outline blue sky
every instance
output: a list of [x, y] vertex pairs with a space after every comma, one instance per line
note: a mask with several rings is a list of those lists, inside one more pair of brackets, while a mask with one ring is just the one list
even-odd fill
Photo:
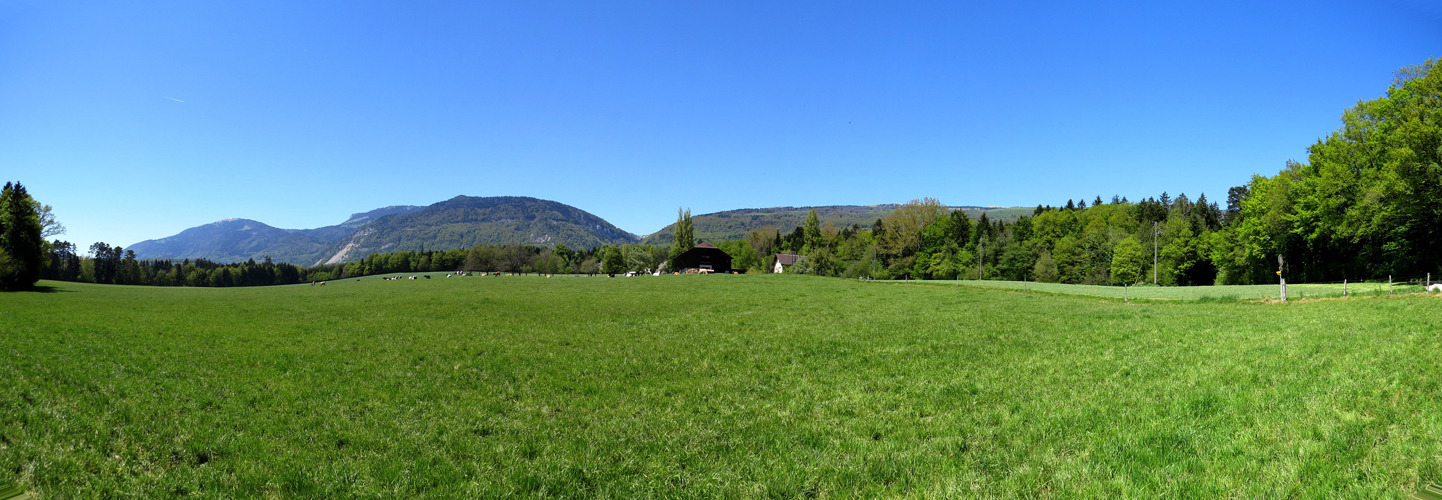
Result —
[[349, 214], [389, 205], [426, 205], [461, 194], [534, 196], [574, 205], [641, 235], [673, 222], [678, 205], [699, 213], [754, 207], [890, 203], [931, 196], [951, 205], [1062, 205], [1069, 199], [1205, 192], [1214, 201], [1255, 173], [1271, 175], [1337, 126], [1343, 109], [1384, 92], [1394, 70], [1442, 55], [1442, 7], [1415, 0], [1272, 3], [1047, 2], [585, 2], [263, 2], [86, 3], [0, 0], [0, 178], [23, 181], [37, 199], [54, 206], [71, 242], [127, 245], [228, 217], [252, 218], [282, 228], [309, 228], [341, 223]]

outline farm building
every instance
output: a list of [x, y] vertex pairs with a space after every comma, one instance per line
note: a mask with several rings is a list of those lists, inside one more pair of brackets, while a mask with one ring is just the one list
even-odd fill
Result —
[[731, 273], [732, 257], [712, 244], [704, 241], [677, 257], [676, 261], [680, 270], [691, 269], [703, 269], [721, 273]]
[[799, 261], [802, 257], [798, 255], [788, 254], [776, 254], [773, 258], [772, 271], [775, 273], [784, 273], [784, 268], [792, 265]]

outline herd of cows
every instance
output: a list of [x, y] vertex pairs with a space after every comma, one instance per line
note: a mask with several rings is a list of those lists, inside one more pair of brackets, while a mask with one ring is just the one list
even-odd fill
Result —
[[[387, 281], [402, 280], [432, 279], [430, 274], [404, 276], [406, 275], [385, 276], [380, 279]], [[476, 276], [474, 272], [460, 271], [447, 274], [445, 278]], [[520, 273], [482, 272], [478, 276], [515, 276]], [[312, 281], [309, 285], [314, 286], [318, 285], [323, 286], [327, 283], [324, 281]], [[640, 275], [640, 273], [631, 272], [626, 274], [627, 277]], [[550, 278], [554, 275], [548, 274], [541, 274], [546, 278]], [[617, 274], [607, 274], [608, 277], [614, 278]], [[362, 281], [358, 277], [355, 281]], [[705, 272], [709, 275], [709, 269]], [[594, 273], [587, 276], [594, 276]]]
[[[408, 279], [408, 280], [427, 279], [431, 279], [430, 274], [407, 276], [399, 275], [392, 277], [381, 277], [386, 281]], [[445, 278], [475, 276], [473, 272], [460, 271], [446, 275]], [[479, 276], [502, 276], [503, 272], [482, 272]], [[517, 273], [504, 273], [504, 276], [513, 276]], [[545, 273], [544, 277], [549, 278], [553, 276]]]

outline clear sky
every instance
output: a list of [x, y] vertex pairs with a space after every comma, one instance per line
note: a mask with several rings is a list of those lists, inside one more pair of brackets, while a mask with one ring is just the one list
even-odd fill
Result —
[[1394, 70], [1442, 55], [1442, 6], [1418, 0], [1303, 2], [937, 2], [331, 2], [69, 2], [0, 0], [0, 178], [21, 181], [69, 227], [68, 241], [127, 245], [229, 217], [249, 218], [287, 229], [339, 224], [350, 214], [390, 205], [425, 205], [460, 195], [520, 195], [556, 200], [592, 212], [633, 233], [648, 234], [673, 221], [678, 205], [699, 213], [755, 207], [890, 203], [931, 196], [951, 205], [1055, 205], [1082, 198], [1204, 193], [1215, 201], [1256, 173], [1271, 175], [1338, 126], [1343, 109], [1383, 94]]

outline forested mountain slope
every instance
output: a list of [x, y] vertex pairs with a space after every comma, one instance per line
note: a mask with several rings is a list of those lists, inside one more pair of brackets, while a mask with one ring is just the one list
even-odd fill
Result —
[[[884, 217], [901, 205], [896, 203], [858, 206], [850, 205], [805, 207], [778, 207], [759, 209], [742, 209], [696, 215], [692, 218], [694, 233], [698, 239], [713, 241], [744, 239], [750, 230], [771, 225], [783, 234], [803, 225], [808, 212], [814, 208], [823, 223], [829, 222], [839, 228], [857, 225], [866, 230], [877, 220]], [[1033, 209], [1021, 207], [1006, 208], [966, 206], [952, 208], [962, 210], [974, 218], [979, 217], [984, 212], [994, 219], [1013, 220], [1022, 215], [1030, 215]], [[657, 245], [669, 245], [673, 242], [674, 223], [644, 238], [641, 243]]]
[[422, 211], [385, 217], [365, 226], [330, 249], [322, 263], [338, 263], [364, 258], [368, 253], [428, 249], [440, 250], [465, 248], [480, 244], [520, 243], [538, 245], [563, 244], [573, 248], [590, 248], [606, 244], [618, 245], [637, 242], [635, 236], [590, 213], [562, 203], [527, 197], [480, 197], [458, 196], [449, 200], [434, 204]]
[[143, 241], [128, 247], [141, 259], [162, 259], [204, 258], [220, 262], [243, 261], [277, 246], [286, 246], [300, 248], [314, 245], [313, 238], [289, 230], [276, 228], [254, 220], [231, 218], [188, 229], [170, 237]]

